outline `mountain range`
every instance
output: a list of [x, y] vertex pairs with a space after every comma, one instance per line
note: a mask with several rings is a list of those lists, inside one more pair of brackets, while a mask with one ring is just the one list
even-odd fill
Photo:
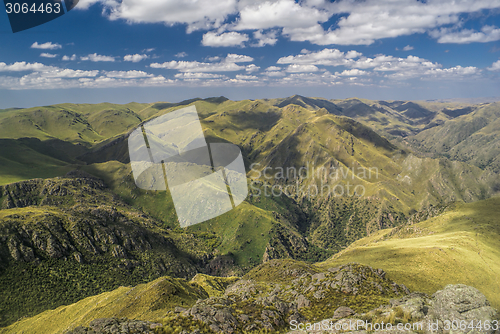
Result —
[[[257, 268], [265, 273], [273, 270], [266, 264], [286, 258], [304, 262], [283, 262], [287, 267], [315, 265], [315, 273], [352, 262], [384, 269], [393, 280], [413, 290], [431, 294], [449, 284], [467, 284], [479, 289], [495, 307], [500, 307], [498, 284], [500, 256], [498, 215], [500, 186], [500, 123], [500, 102], [484, 103], [417, 101], [378, 101], [359, 99], [331, 100], [294, 95], [290, 98], [232, 101], [224, 97], [188, 100], [179, 103], [69, 104], [0, 111], [0, 292], [3, 301], [0, 306], [0, 326], [7, 326], [19, 319], [119, 288], [161, 280], [185, 286], [179, 279], [202, 279], [227, 287], [236, 281], [217, 277], [244, 277]], [[185, 229], [179, 228], [172, 200], [168, 192], [140, 190], [134, 185], [127, 145], [128, 134], [139, 125], [168, 112], [191, 105], [196, 106], [207, 142], [231, 142], [241, 148], [246, 167], [250, 194], [240, 206], [224, 215]], [[203, 289], [182, 287], [191, 298], [188, 304], [207, 297], [207, 283]], [[142, 320], [161, 320], [162, 315], [144, 318], [141, 309], [122, 315]], [[282, 172], [306, 170], [306, 178]], [[121, 316], [119, 312], [107, 312], [102, 317]], [[89, 317], [78, 325], [89, 325]], [[450, 266], [455, 267], [455, 274], [446, 269]]]

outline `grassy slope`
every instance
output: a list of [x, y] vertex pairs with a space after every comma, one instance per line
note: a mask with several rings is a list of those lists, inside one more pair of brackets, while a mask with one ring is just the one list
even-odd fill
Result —
[[499, 130], [500, 122], [498, 118], [500, 115], [500, 103], [493, 103], [481, 106], [472, 113], [458, 117], [445, 123], [440, 127], [431, 128], [420, 133], [414, 137], [409, 139], [409, 142], [419, 149], [448, 156], [454, 160], [466, 161], [482, 168], [489, 166], [496, 170], [500, 170]]
[[500, 224], [498, 220], [500, 213], [500, 197], [468, 204], [460, 204], [439, 216], [411, 226], [380, 231], [374, 235], [361, 239], [323, 263], [318, 264], [322, 267], [329, 267], [352, 261], [384, 269], [393, 280], [406, 285], [411, 289], [431, 294], [448, 284], [462, 283], [476, 287], [485, 294], [495, 307], [500, 307], [500, 251], [498, 244], [500, 237]]
[[[177, 306], [188, 307], [193, 305], [199, 298], [206, 298], [210, 295], [201, 287], [207, 284], [201, 281], [201, 285], [170, 277], [163, 277], [146, 284], [141, 284], [135, 287], [121, 287], [112, 291], [89, 297], [68, 306], [62, 306], [56, 309], [44, 312], [36, 316], [19, 321], [8, 327], [0, 329], [0, 333], [33, 333], [56, 334], [83, 325], [87, 325], [92, 319], [107, 317], [126, 317], [132, 319], [136, 319], [156, 321], [164, 317], [167, 311], [172, 310]], [[212, 284], [210, 289], [206, 289], [214, 293], [217, 284]], [[218, 282], [220, 288], [225, 285]]]
[[[368, 128], [345, 117], [328, 114], [324, 109], [310, 110], [293, 104], [280, 108], [267, 101], [231, 101], [195, 100], [195, 104], [205, 129], [205, 133], [209, 141], [233, 142], [242, 148], [248, 166], [253, 162], [259, 162], [262, 166], [281, 167], [294, 166], [298, 168], [309, 163], [316, 167], [327, 166], [336, 163], [346, 171], [348, 167], [356, 166], [368, 168], [375, 167], [379, 170], [379, 178], [370, 180], [357, 178], [348, 181], [354, 185], [360, 184], [366, 188], [365, 196], [373, 200], [384, 200], [392, 204], [395, 210], [406, 213], [426, 205], [457, 200], [470, 201], [488, 197], [488, 176], [484, 176], [481, 170], [461, 164], [453, 165], [442, 163], [438, 160], [422, 159], [403, 153]], [[37, 176], [50, 176], [73, 167], [62, 161], [54, 168], [59, 160], [64, 158], [64, 152], [74, 152], [76, 147], [85, 147], [83, 151], [104, 162], [83, 166], [84, 170], [103, 178], [112, 189], [129, 203], [161, 220], [171, 227], [175, 227], [176, 217], [169, 194], [165, 192], [145, 192], [136, 188], [133, 182], [129, 165], [114, 160], [127, 161], [126, 141], [107, 147], [103, 145], [120, 136], [138, 122], [185, 106], [164, 103], [118, 105], [105, 104], [93, 105], [80, 105], [66, 104], [49, 107], [25, 109], [0, 119], [0, 125], [22, 119], [27, 125], [24, 135], [42, 136], [47, 134], [60, 140], [67, 140], [72, 146], [65, 146], [55, 158], [50, 147], [34, 147], [44, 153], [34, 164], [31, 173], [23, 172], [23, 168], [16, 169], [15, 162], [26, 164], [13, 148], [1, 157], [12, 157], [11, 167], [0, 178], [0, 182], [5, 182]], [[251, 266], [259, 261], [268, 240], [267, 233], [275, 222], [269, 213], [246, 204], [236, 210], [194, 228], [225, 236], [220, 251], [236, 254], [238, 262], [245, 266]], [[367, 105], [374, 102], [355, 99], [344, 102]], [[257, 234], [254, 224], [260, 221], [261, 232]], [[241, 221], [237, 217], [252, 217], [252, 223], [247, 219]], [[281, 211], [278, 203], [272, 211]], [[237, 254], [246, 254], [241, 259]], [[43, 143], [55, 139], [44, 139]], [[102, 149], [94, 152], [94, 147]], [[353, 174], [348, 171], [348, 179]], [[226, 229], [232, 232], [226, 235]]]

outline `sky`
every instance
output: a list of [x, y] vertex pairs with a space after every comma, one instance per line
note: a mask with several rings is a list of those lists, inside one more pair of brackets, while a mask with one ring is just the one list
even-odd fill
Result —
[[459, 98], [500, 97], [500, 0], [266, 0], [81, 0], [75, 8], [59, 18], [28, 30], [12, 33], [3, 2], [0, 7], [0, 108], [25, 107], [69, 102], [78, 103], [111, 102], [115, 103], [167, 101], [174, 102], [196, 97], [224, 96], [234, 100], [284, 97], [296, 94], [332, 99], [353, 97], [390, 100], [425, 100]]

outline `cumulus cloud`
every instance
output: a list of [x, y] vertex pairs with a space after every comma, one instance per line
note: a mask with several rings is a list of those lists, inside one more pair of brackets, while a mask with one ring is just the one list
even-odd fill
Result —
[[262, 29], [258, 31], [254, 32], [253, 37], [258, 41], [250, 46], [257, 47], [262, 47], [268, 45], [275, 45], [278, 40], [277, 37], [277, 31], [273, 30], [263, 34]]
[[326, 11], [304, 5], [297, 3], [293, 0], [279, 0], [275, 1], [258, 2], [253, 5], [249, 5], [240, 9], [240, 18], [235, 27], [236, 30], [258, 30], [276, 27], [306, 28], [321, 22], [326, 22], [329, 18], [330, 14]]
[[315, 65], [306, 65], [296, 64], [292, 64], [287, 67], [286, 71], [291, 73], [308, 72], [315, 72], [319, 70]]
[[238, 71], [244, 69], [245, 67], [232, 62], [207, 63], [194, 61], [171, 61], [160, 64], [161, 63], [152, 63], [150, 66], [153, 68], [174, 69], [183, 72], [213, 72], [234, 71]]
[[247, 65], [245, 69], [248, 73], [250, 73], [258, 71], [260, 68], [261, 67], [254, 65], [256, 64], [249, 64], [251, 65]]
[[217, 47], [243, 46], [245, 42], [249, 40], [248, 34], [242, 34], [234, 31], [232, 32], [228, 32], [220, 34], [213, 32], [208, 32], [203, 35], [202, 41], [202, 45], [206, 46]]
[[444, 25], [460, 23], [460, 14], [476, 12], [482, 10], [500, 8], [500, 4], [496, 1], [486, 0], [469, 1], [437, 0], [424, 1], [410, 0], [401, 0], [397, 1], [387, 0], [373, 0], [359, 1], [342, 0], [329, 4], [325, 4], [330, 13], [341, 14], [348, 14], [337, 21], [338, 28], [326, 31], [318, 25], [309, 28], [309, 32], [297, 31], [290, 31], [291, 38], [297, 40], [308, 40], [316, 44], [324, 45], [328, 44], [359, 45], [368, 45], [379, 39], [408, 35], [416, 33], [423, 33]]
[[138, 78], [153, 77], [154, 75], [147, 73], [143, 71], [132, 70], [128, 71], [109, 71], [105, 73], [106, 76], [112, 78]]
[[65, 54], [62, 58], [63, 61], [75, 61], [77, 58], [75, 54], [74, 54], [70, 57], [66, 55]]
[[48, 42], [42, 44], [38, 44], [38, 42], [34, 42], [31, 46], [31, 48], [38, 49], [52, 50], [61, 49], [62, 47], [61, 45], [56, 43]]
[[254, 59], [252, 57], [244, 55], [232, 54], [228, 54], [225, 60], [225, 61], [230, 62], [252, 62]]
[[376, 71], [405, 71], [416, 68], [427, 69], [437, 68], [441, 65], [431, 62], [425, 59], [411, 55], [405, 58], [396, 57], [384, 55], [379, 55], [374, 58], [363, 57], [351, 64], [350, 65], [351, 67], [365, 69], [372, 68]]
[[251, 75], [245, 75], [237, 74], [236, 77], [236, 79], [241, 80], [257, 80], [258, 78], [257, 76]]
[[32, 71], [39, 72], [42, 71], [49, 71], [57, 68], [50, 66], [48, 66], [40, 63], [34, 62], [36, 63], [29, 63], [22, 61], [24, 62], [16, 62], [10, 65], [8, 65], [4, 62], [0, 62], [0, 72], [9, 72]]
[[175, 75], [175, 78], [192, 80], [193, 79], [210, 79], [227, 78], [227, 76], [211, 73], [203, 73], [189, 72], [185, 72], [183, 73], [179, 73]]
[[57, 54], [46, 53], [42, 53], [41, 52], [40, 57], [47, 58], [54, 58], [58, 56]]
[[133, 55], [125, 55], [124, 57], [124, 61], [135, 62], [139, 62], [145, 59], [148, 59], [149, 57], [149, 55], [143, 54], [135, 54]]
[[[307, 52], [280, 58], [277, 62], [279, 64], [292, 64], [287, 68], [287, 72], [301, 73], [304, 72], [315, 72], [319, 70], [318, 66], [347, 67], [348, 69], [338, 72], [335, 75], [339, 77], [352, 78], [363, 76], [385, 77], [400, 80], [404, 80], [412, 78], [436, 79], [464, 78], [480, 74], [481, 70], [475, 67], [470, 66], [464, 67], [460, 66], [456, 66], [449, 68], [444, 68], [441, 64], [430, 61], [426, 59], [411, 55], [405, 58], [390, 56], [392, 55], [377, 55], [374, 57], [367, 57], [358, 52], [353, 50], [346, 52], [342, 52], [336, 49], [326, 49], [315, 52]], [[271, 67], [265, 70], [270, 73], [280, 69], [276, 67]]]
[[344, 71], [340, 73], [336, 73], [336, 75], [343, 76], [359, 76], [368, 74], [368, 72], [362, 70], [356, 69], [352, 69], [348, 70], [344, 70]]
[[279, 71], [283, 68], [276, 66], [271, 66], [267, 68], [266, 67], [266, 71]]
[[245, 62], [249, 62], [253, 61], [253, 58], [245, 55], [232, 54], [228, 54], [224, 59], [218, 62], [210, 62], [210, 63], [194, 61], [173, 61], [162, 63], [152, 63], [149, 67], [156, 68], [173, 69], [182, 72], [222, 72], [237, 71], [251, 68], [250, 72], [255, 68], [252, 66], [258, 67], [253, 64], [246, 66], [238, 65], [237, 63]]
[[434, 37], [438, 39], [438, 43], [447, 43], [466, 44], [475, 42], [479, 42], [483, 43], [496, 41], [500, 40], [500, 29], [494, 26], [487, 26], [482, 27], [480, 32], [473, 30], [469, 29], [465, 29], [458, 31], [448, 28], [443, 28], [439, 30], [429, 33]]
[[[199, 30], [209, 31], [203, 36], [202, 44], [208, 46], [241, 46], [248, 41], [248, 35], [237, 31], [253, 31], [255, 42], [251, 46], [275, 45], [279, 33], [293, 41], [306, 41], [320, 45], [369, 45], [380, 39], [416, 34], [429, 33], [443, 43], [464, 43], [496, 40], [497, 32], [488, 26], [483, 27], [480, 32], [469, 30], [456, 30], [470, 17], [463, 14], [499, 9], [500, 3], [495, 0], [366, 0], [362, 1], [348, 0], [329, 1], [325, 0], [254, 0], [223, 0], [219, 1], [205, 0], [190, 1], [158, 0], [141, 1], [137, 0], [81, 0], [78, 8], [83, 9], [94, 3], [99, 2], [104, 6], [104, 13], [110, 20], [123, 19], [130, 23], [143, 23], [162, 22], [168, 25], [185, 24], [188, 32]], [[274, 29], [273, 32], [263, 33], [267, 29]], [[441, 33], [442, 27], [448, 27]], [[326, 22], [330, 28], [325, 28]]]
[[207, 0], [187, 1], [165, 0], [150, 0], [146, 1], [134, 0], [124, 0], [120, 1], [110, 0], [81, 0], [77, 8], [84, 9], [95, 3], [100, 2], [104, 7], [105, 14], [112, 20], [122, 19], [132, 23], [164, 23], [168, 25], [173, 25], [178, 23], [187, 24], [188, 33], [195, 30], [216, 28], [220, 26], [227, 16], [237, 12], [237, 0], [223, 0], [217, 1]]
[[79, 58], [83, 61], [102, 62], [114, 62], [115, 60], [115, 58], [110, 56], [99, 55], [96, 53], [92, 54], [87, 55], [89, 56], [83, 56]]
[[55, 69], [50, 71], [42, 72], [38, 73], [41, 77], [52, 78], [73, 78], [92, 77], [96, 77], [100, 71], [96, 70], [84, 71], [84, 70], [62, 69]]
[[499, 60], [495, 62], [491, 65], [492, 66], [488, 68], [488, 70], [493, 71], [500, 71], [500, 58]]
[[318, 65], [339, 66], [343, 65], [345, 66], [354, 62], [354, 58], [361, 56], [362, 54], [356, 51], [352, 50], [346, 53], [341, 51], [337, 49], [330, 49], [326, 48], [320, 51], [304, 53], [294, 56], [289, 56], [283, 57], [278, 59], [277, 64], [301, 64]]
[[183, 58], [188, 56], [189, 55], [185, 52], [181, 52], [174, 55], [174, 56], [178, 58]]
[[217, 56], [214, 56], [206, 58], [206, 60], [211, 61], [209, 62], [213, 62], [221, 60], [221, 57]]
[[408, 45], [406, 46], [401, 50], [406, 51], [410, 51], [414, 49], [414, 47], [412, 46]]

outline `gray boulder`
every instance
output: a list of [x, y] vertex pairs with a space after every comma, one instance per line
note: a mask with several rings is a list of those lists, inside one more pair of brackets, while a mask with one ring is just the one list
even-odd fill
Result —
[[[499, 319], [498, 315], [495, 309], [491, 307], [489, 302], [483, 294], [475, 288], [461, 284], [455, 285], [448, 285], [442, 290], [438, 291], [432, 295], [432, 300], [426, 318], [427, 322], [439, 323], [438, 333], [451, 333], [455, 334], [466, 333], [483, 333], [492, 334], [494, 330], [484, 328], [485, 322], [492, 322]], [[463, 330], [446, 330], [447, 321], [451, 322], [456, 320], [459, 323], [467, 323], [467, 327], [473, 321], [475, 327], [481, 320], [482, 328], [469, 329]]]

